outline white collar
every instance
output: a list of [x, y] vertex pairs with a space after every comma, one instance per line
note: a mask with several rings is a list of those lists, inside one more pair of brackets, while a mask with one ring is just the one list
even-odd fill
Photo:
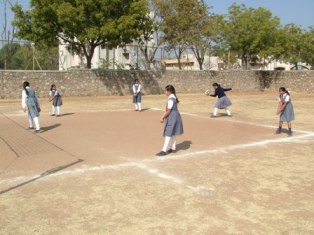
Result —
[[168, 99], [175, 98], [177, 97], [173, 94], [170, 94], [168, 97]]

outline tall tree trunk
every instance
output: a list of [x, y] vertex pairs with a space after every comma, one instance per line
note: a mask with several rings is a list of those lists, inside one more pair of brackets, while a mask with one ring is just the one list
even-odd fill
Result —
[[202, 70], [203, 70], [204, 59], [206, 51], [202, 51], [202, 50], [197, 48], [197, 46], [193, 46], [192, 49], [193, 53], [196, 58], [199, 65], [199, 69]]
[[199, 63], [199, 66], [200, 70], [203, 70], [203, 63]]
[[86, 65], [88, 69], [92, 69], [91, 68], [92, 63], [91, 62], [93, 57], [94, 51], [96, 46], [92, 45], [86, 47], [88, 47], [88, 51], [87, 48], [84, 46], [82, 46], [84, 54], [86, 59], [86, 63], [87, 63]]
[[177, 59], [178, 59], [178, 64], [179, 70], [182, 70], [181, 61], [180, 55]]
[[183, 54], [184, 49], [183, 49], [179, 46], [178, 52], [177, 53], [176, 49], [174, 49], [176, 57], [178, 61], [178, 64], [179, 70], [182, 70], [181, 58], [182, 52]]
[[242, 66], [246, 71], [248, 68], [248, 56], [247, 55], [243, 55], [242, 58]]

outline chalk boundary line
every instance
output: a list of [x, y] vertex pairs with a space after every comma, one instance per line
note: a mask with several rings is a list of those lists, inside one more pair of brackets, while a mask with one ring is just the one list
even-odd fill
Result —
[[[135, 168], [140, 169], [147, 173], [155, 176], [161, 179], [166, 180], [176, 185], [180, 185], [190, 190], [194, 193], [206, 196], [216, 189], [212, 188], [209, 188], [203, 185], [192, 185], [184, 182], [180, 177], [171, 175], [160, 171], [159, 169], [150, 167], [144, 163], [154, 163], [164, 161], [170, 161], [189, 158], [198, 156], [199, 157], [206, 154], [206, 158], [209, 155], [213, 155], [221, 153], [225, 154], [230, 151], [254, 147], [262, 147], [270, 144], [291, 143], [301, 143], [314, 141], [314, 132], [300, 130], [296, 130], [293, 132], [298, 132], [304, 134], [299, 136], [286, 137], [269, 139], [241, 144], [231, 145], [214, 149], [201, 150], [172, 156], [162, 157], [155, 157], [150, 160], [151, 156], [147, 156], [147, 158], [143, 160], [136, 160], [120, 156], [120, 158], [124, 159], [128, 162], [118, 164], [93, 166], [91, 167], [84, 165], [83, 167], [71, 170], [65, 170], [49, 175], [49, 179], [52, 177], [83, 174], [108, 170], [121, 170], [125, 168]], [[0, 184], [6, 184], [10, 187], [8, 184], [15, 183], [22, 181], [30, 180], [34, 178], [40, 178], [40, 180], [48, 179], [43, 177], [41, 173], [36, 175], [28, 176], [22, 176], [6, 179], [0, 179]], [[256, 126], [261, 127], [274, 129], [276, 127], [274, 126], [236, 120], [215, 118], [218, 121], [224, 121]], [[209, 117], [187, 112], [182, 112], [180, 114], [200, 118], [209, 119]], [[158, 111], [162, 111], [162, 109], [156, 108], [152, 108], [149, 110]], [[133, 109], [115, 110], [117, 112], [122, 111], [129, 111]]]

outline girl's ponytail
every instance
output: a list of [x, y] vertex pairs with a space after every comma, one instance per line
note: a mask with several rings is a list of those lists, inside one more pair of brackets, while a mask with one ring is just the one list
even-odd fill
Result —
[[53, 89], [54, 86], [55, 88], [55, 84], [52, 84], [50, 90], [51, 92]]
[[26, 88], [27, 86], [28, 88], [30, 84], [29, 83], [29, 82], [25, 81], [23, 84], [23, 88], [25, 91], [28, 97], [29, 93], [27, 89]]
[[176, 98], [177, 103], [179, 103], [180, 102], [178, 98], [177, 97], [176, 92], [174, 86], [170, 85], [167, 85], [165, 88], [165, 90], [171, 93], [172, 95], [173, 93]]
[[282, 91], [288, 95], [290, 95], [290, 94], [286, 88], [284, 87], [280, 87], [279, 90]]

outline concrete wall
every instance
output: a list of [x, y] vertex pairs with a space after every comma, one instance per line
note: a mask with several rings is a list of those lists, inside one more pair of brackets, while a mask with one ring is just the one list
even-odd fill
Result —
[[236, 91], [252, 91], [277, 90], [281, 85], [293, 91], [297, 92], [314, 93], [314, 71], [169, 71], [161, 72], [133, 71], [125, 70], [121, 71], [111, 70], [81, 70], [59, 71], [10, 71], [0, 71], [0, 99], [14, 98], [21, 98], [22, 84], [25, 81], [29, 81], [32, 87], [34, 87], [40, 97], [46, 97], [49, 93], [50, 85], [54, 83], [61, 91], [64, 96], [91, 96], [114, 95], [128, 95], [132, 92], [131, 87], [135, 78], [141, 79], [144, 94], [161, 94], [163, 89], [168, 83], [174, 85], [178, 93], [199, 93], [211, 88], [212, 82], [218, 82], [224, 87], [231, 87]]

